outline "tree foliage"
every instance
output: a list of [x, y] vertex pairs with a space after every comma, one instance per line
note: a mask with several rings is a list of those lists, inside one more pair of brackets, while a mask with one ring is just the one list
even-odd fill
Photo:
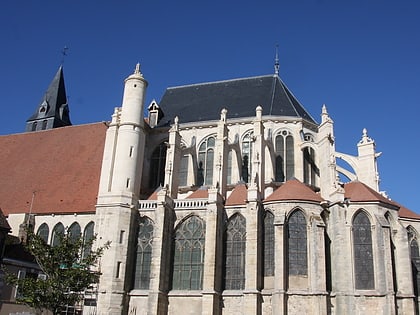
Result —
[[96, 236], [86, 240], [79, 236], [75, 237], [69, 233], [57, 233], [58, 241], [56, 246], [49, 245], [39, 236], [28, 230], [28, 235], [26, 248], [35, 258], [45, 277], [19, 279], [16, 274], [6, 273], [6, 280], [9, 284], [16, 285], [18, 289], [17, 302], [25, 304], [39, 311], [43, 309], [49, 310], [54, 314], [59, 314], [67, 305], [72, 306], [78, 302], [84, 297], [81, 293], [92, 285], [99, 282], [100, 272], [95, 269], [104, 250], [109, 247], [109, 243], [95, 249], [92, 249], [93, 242], [96, 240]]

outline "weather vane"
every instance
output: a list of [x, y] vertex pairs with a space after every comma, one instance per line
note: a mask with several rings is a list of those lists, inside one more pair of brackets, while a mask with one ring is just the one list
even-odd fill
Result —
[[66, 46], [65, 45], [61, 52], [62, 56], [61, 62], [62, 66], [64, 63], [64, 59], [66, 55], [67, 57], [67, 52], [69, 48]]

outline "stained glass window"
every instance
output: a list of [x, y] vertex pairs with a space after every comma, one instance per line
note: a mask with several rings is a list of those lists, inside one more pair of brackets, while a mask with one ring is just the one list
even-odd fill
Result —
[[188, 179], [189, 155], [183, 155], [181, 158], [180, 164], [179, 175], [179, 185], [182, 186], [187, 186], [188, 184]]
[[[83, 240], [84, 244], [86, 244], [92, 240], [94, 236], [94, 224], [95, 223], [91, 222], [87, 224], [84, 230], [83, 236]], [[92, 248], [92, 244], [89, 245], [91, 246], [87, 246], [84, 248], [83, 257], [85, 257], [90, 254]]]
[[287, 244], [288, 248], [288, 275], [308, 275], [307, 243], [307, 233], [306, 220], [302, 211], [296, 209], [290, 216], [288, 220], [287, 229], [288, 240]]
[[42, 223], [37, 232], [37, 235], [41, 237], [46, 243], [48, 242], [49, 230], [49, 228], [47, 224], [46, 223]]
[[202, 289], [203, 276], [204, 256], [205, 234], [205, 222], [196, 216], [192, 216], [186, 220], [176, 229], [175, 234], [173, 276], [172, 288], [176, 290], [198, 290]]
[[226, 230], [225, 247], [225, 273], [224, 277], [226, 290], [240, 290], [244, 289], [245, 283], [245, 260], [246, 238], [246, 220], [241, 214], [234, 214], [228, 221]]
[[209, 137], [202, 142], [199, 148], [198, 157], [198, 166], [197, 185], [202, 186], [203, 184], [208, 185], [212, 185], [213, 177], [214, 152], [215, 141], [215, 137]]
[[56, 246], [59, 245], [59, 239], [57, 235], [59, 234], [63, 235], [64, 233], [64, 227], [62, 223], [57, 223], [54, 227], [52, 233], [52, 240], [51, 242], [52, 246]]
[[165, 169], [166, 157], [167, 147], [165, 143], [161, 143], [153, 152], [151, 157], [150, 170], [150, 188], [154, 189], [155, 188], [159, 187], [159, 185], [163, 186], [164, 184]]
[[81, 229], [80, 225], [76, 222], [74, 222], [70, 227], [68, 230], [68, 234], [69, 233], [71, 239], [74, 240], [78, 239], [81, 235]]
[[294, 176], [294, 142], [293, 137], [289, 131], [283, 130], [276, 137], [275, 141], [276, 159], [275, 180], [278, 182], [283, 182], [290, 179]]
[[413, 287], [415, 296], [417, 297], [419, 296], [420, 282], [420, 257], [419, 246], [417, 240], [417, 235], [414, 229], [410, 226], [409, 228], [408, 226], [408, 237], [410, 246], [411, 260], [412, 271], [413, 281]]
[[152, 254], [153, 227], [153, 222], [149, 218], [145, 217], [141, 217], [139, 223], [138, 235], [137, 242], [137, 248], [135, 270], [134, 285], [134, 289], [149, 289], [150, 281], [151, 262]]
[[373, 253], [372, 246], [371, 223], [367, 215], [363, 211], [359, 211], [354, 218], [353, 223], [353, 245], [354, 251], [355, 285], [356, 289], [374, 289], [374, 276]]
[[264, 276], [274, 276], [274, 271], [275, 267], [274, 258], [274, 215], [270, 212], [266, 210], [264, 218]]

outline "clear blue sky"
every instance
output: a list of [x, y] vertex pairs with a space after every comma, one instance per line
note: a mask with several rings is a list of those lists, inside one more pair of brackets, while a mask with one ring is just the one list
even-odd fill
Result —
[[53, 0], [34, 1], [13, 0], [0, 3], [0, 95], [1, 99], [0, 134], [20, 133], [24, 130], [26, 120], [35, 110], [61, 62], [61, 51], [64, 46], [70, 47], [63, 66], [72, 122], [78, 124], [109, 120], [115, 106], [120, 106], [124, 78], [132, 72], [136, 63], [140, 61], [142, 71], [149, 84], [146, 106], [153, 98], [159, 101], [166, 87], [171, 86], [273, 73], [275, 46], [279, 44], [280, 76], [314, 118], [320, 121], [321, 106], [325, 103], [334, 121], [337, 150], [354, 155], [364, 127], [368, 128], [368, 135], [376, 141], [378, 151], [384, 152], [378, 162], [382, 188], [391, 198], [420, 213], [420, 207], [415, 199], [420, 188], [418, 163], [420, 130], [420, 0], [371, 0], [207, 1], [119, 1]]

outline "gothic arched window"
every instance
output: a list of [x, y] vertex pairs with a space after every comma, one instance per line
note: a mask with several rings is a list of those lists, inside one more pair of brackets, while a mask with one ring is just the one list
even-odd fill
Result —
[[355, 279], [355, 288], [361, 290], [370, 289], [374, 289], [374, 276], [373, 253], [372, 246], [371, 223], [367, 215], [363, 211], [359, 211], [355, 216], [353, 220], [353, 241], [354, 257]]
[[90, 243], [94, 237], [94, 222], [89, 222], [86, 226], [84, 230], [83, 237], [84, 249], [83, 253], [83, 257], [85, 257], [90, 254], [92, 248], [92, 244]]
[[252, 131], [248, 131], [243, 137], [242, 142], [242, 165], [241, 178], [244, 182], [248, 183], [250, 180], [251, 175], [252, 177], [252, 153], [253, 133]]
[[304, 183], [312, 185], [316, 185], [316, 178], [318, 174], [319, 176], [319, 170], [315, 162], [315, 152], [313, 148], [309, 147], [305, 147], [303, 150], [304, 170]]
[[62, 223], [57, 223], [54, 227], [52, 233], [52, 238], [51, 242], [52, 246], [56, 246], [59, 245], [60, 240], [58, 236], [59, 235], [64, 235], [64, 227]]
[[205, 222], [196, 216], [191, 216], [179, 225], [175, 232], [174, 247], [174, 253], [173, 276], [172, 288], [175, 290], [198, 290], [202, 289], [203, 276], [204, 256], [205, 234]]
[[274, 239], [274, 215], [270, 212], [266, 210], [264, 218], [264, 276], [274, 276], [275, 265], [274, 256], [274, 248], [275, 244]]
[[212, 185], [213, 177], [214, 152], [215, 142], [215, 138], [212, 136], [204, 140], [199, 147], [198, 158], [197, 186], [207, 185]]
[[153, 222], [149, 218], [145, 217], [141, 217], [139, 223], [139, 227], [137, 241], [136, 263], [135, 266], [134, 289], [149, 289], [150, 280], [151, 262], [152, 254], [153, 226]]
[[410, 248], [410, 252], [413, 281], [413, 287], [415, 296], [417, 297], [419, 296], [420, 282], [420, 254], [419, 247], [417, 239], [417, 234], [415, 230], [410, 226], [409, 226], [407, 230], [408, 232], [408, 237]]
[[307, 233], [306, 220], [304, 215], [301, 210], [297, 210], [292, 213], [288, 219], [287, 226], [287, 235], [288, 239], [287, 241], [288, 251], [287, 255], [288, 259], [288, 275], [307, 275], [308, 273], [307, 243]]
[[183, 155], [181, 158], [180, 162], [179, 177], [179, 185], [182, 186], [187, 186], [188, 184], [188, 177], [189, 159], [189, 155]]
[[275, 138], [276, 161], [275, 174], [275, 180], [278, 182], [283, 182], [288, 180], [294, 177], [294, 141], [293, 137], [289, 131], [283, 130]]
[[156, 147], [152, 154], [151, 158], [150, 167], [150, 188], [154, 189], [158, 187], [164, 185], [165, 169], [167, 147], [165, 143], [161, 143], [158, 147]]
[[225, 290], [240, 290], [244, 289], [245, 283], [245, 264], [246, 242], [246, 220], [242, 215], [237, 213], [230, 218], [227, 223], [225, 241], [225, 267], [224, 284]]
[[69, 227], [68, 232], [69, 234], [71, 239], [73, 240], [77, 240], [81, 235], [81, 229], [80, 225], [76, 222], [75, 222]]
[[48, 242], [49, 232], [49, 228], [47, 224], [45, 223], [44, 223], [38, 228], [37, 235], [40, 236], [46, 243]]

